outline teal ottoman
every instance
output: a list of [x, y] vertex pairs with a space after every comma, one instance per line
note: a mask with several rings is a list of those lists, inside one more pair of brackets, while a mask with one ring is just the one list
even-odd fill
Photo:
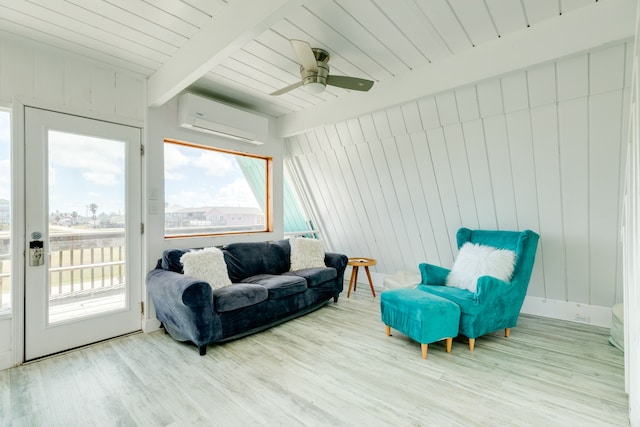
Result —
[[407, 288], [385, 291], [380, 294], [381, 314], [382, 321], [386, 326], [387, 337], [391, 335], [390, 331], [392, 327], [422, 344], [422, 358], [426, 360], [428, 344], [445, 339], [447, 352], [451, 352], [452, 339], [458, 335], [460, 316], [460, 309], [458, 305], [446, 299], [414, 288]]

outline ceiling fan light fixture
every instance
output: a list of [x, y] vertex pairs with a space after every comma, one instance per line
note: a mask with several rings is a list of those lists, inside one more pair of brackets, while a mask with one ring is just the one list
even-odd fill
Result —
[[325, 85], [319, 82], [311, 82], [304, 85], [305, 90], [309, 93], [314, 94], [318, 94], [323, 92], [325, 88]]

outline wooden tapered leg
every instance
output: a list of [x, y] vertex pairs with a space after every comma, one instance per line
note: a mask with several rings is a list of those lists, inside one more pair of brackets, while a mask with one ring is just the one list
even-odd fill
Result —
[[423, 359], [425, 359], [427, 358], [428, 344], [421, 344], [422, 356]]
[[370, 286], [372, 293], [373, 297], [375, 297], [375, 291], [373, 285], [372, 280], [368, 266], [365, 266], [365, 271], [367, 275]]
[[509, 338], [510, 336], [510, 328], [506, 328], [505, 331], [505, 337]]
[[350, 297], [350, 293], [353, 285], [354, 285], [355, 280], [357, 280], [357, 267], [353, 266], [352, 269], [349, 285], [349, 287], [347, 297], [348, 298]]
[[470, 351], [473, 351], [474, 349], [475, 343], [475, 339], [473, 338], [469, 338], [469, 347]]
[[446, 341], [446, 350], [449, 354], [451, 352], [452, 346], [452, 342], [453, 338], [447, 338]]
[[390, 326], [387, 325], [386, 328], [386, 334], [387, 336], [391, 336], [391, 330]]

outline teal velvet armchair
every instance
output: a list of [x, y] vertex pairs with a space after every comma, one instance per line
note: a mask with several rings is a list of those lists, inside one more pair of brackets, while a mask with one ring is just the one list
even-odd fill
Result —
[[421, 282], [417, 288], [450, 300], [459, 305], [461, 312], [459, 333], [469, 338], [469, 348], [473, 351], [476, 338], [500, 329], [504, 329], [506, 338], [510, 333], [510, 328], [515, 327], [526, 294], [534, 263], [539, 235], [532, 231], [504, 231], [472, 230], [462, 227], [456, 234], [458, 249], [468, 242], [476, 244], [514, 251], [516, 256], [513, 273], [509, 282], [490, 276], [478, 277], [476, 292], [451, 286], [446, 286], [446, 280], [450, 270], [445, 268], [425, 263], [420, 264]]

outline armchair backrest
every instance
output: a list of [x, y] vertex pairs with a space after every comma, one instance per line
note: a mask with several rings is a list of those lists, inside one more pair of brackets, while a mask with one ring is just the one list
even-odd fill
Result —
[[519, 231], [472, 230], [465, 228], [460, 228], [456, 235], [458, 249], [468, 242], [494, 247], [498, 249], [504, 249], [513, 250], [516, 254], [516, 259], [513, 273], [511, 281], [512, 285], [517, 286], [524, 296], [526, 292], [533, 268], [539, 235], [531, 230]]

